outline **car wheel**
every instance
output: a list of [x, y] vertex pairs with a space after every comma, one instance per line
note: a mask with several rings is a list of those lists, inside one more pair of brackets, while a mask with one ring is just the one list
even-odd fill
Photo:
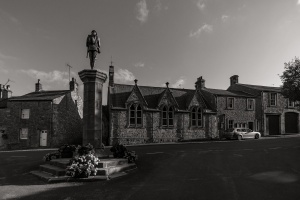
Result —
[[255, 137], [255, 139], [259, 139], [259, 134], [256, 134]]
[[242, 136], [241, 135], [237, 135], [239, 136], [237, 137], [239, 141], [242, 140]]

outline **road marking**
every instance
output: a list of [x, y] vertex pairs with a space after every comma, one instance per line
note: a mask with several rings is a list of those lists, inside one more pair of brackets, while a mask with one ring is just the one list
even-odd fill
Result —
[[165, 152], [154, 152], [152, 153], [145, 153], [148, 154], [160, 154]]

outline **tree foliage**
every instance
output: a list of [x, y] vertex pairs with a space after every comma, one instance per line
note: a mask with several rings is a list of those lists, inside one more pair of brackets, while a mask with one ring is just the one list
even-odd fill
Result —
[[284, 63], [284, 70], [282, 75], [280, 75], [283, 85], [282, 88], [282, 93], [285, 97], [290, 99], [292, 101], [300, 101], [300, 59], [296, 57], [296, 58], [289, 62], [288, 63]]

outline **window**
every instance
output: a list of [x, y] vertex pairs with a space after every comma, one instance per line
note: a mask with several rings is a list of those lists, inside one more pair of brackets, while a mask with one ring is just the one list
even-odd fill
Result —
[[162, 125], [166, 127], [171, 126], [175, 125], [174, 124], [174, 109], [175, 108], [171, 107], [164, 106], [162, 110]]
[[270, 106], [276, 106], [277, 100], [277, 94], [275, 93], [271, 93], [270, 96]]
[[142, 126], [142, 109], [140, 105], [133, 104], [130, 106], [129, 113], [129, 122], [130, 124], [128, 125], [136, 127], [137, 126]]
[[194, 126], [202, 127], [202, 109], [200, 108], [194, 107], [191, 112], [191, 125]]
[[230, 109], [234, 109], [234, 98], [230, 97], [228, 98], [227, 99], [227, 108]]
[[294, 107], [295, 106], [295, 102], [290, 100], [289, 98], [288, 101], [288, 107]]
[[28, 128], [21, 128], [20, 131], [20, 139], [28, 139]]
[[247, 99], [247, 109], [250, 110], [254, 110], [254, 99]]
[[233, 120], [229, 120], [228, 123], [228, 129], [234, 128], [233, 125], [234, 125], [234, 121]]
[[22, 109], [21, 112], [21, 118], [24, 119], [29, 119], [30, 109]]

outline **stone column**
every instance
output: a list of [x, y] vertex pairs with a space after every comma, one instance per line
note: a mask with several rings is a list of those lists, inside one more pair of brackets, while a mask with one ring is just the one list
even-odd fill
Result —
[[79, 72], [78, 74], [80, 78], [84, 84], [84, 90], [83, 113], [83, 145], [90, 143], [96, 148], [100, 148], [102, 143], [102, 93], [103, 83], [107, 80], [107, 75], [99, 71], [95, 70], [86, 69]]

